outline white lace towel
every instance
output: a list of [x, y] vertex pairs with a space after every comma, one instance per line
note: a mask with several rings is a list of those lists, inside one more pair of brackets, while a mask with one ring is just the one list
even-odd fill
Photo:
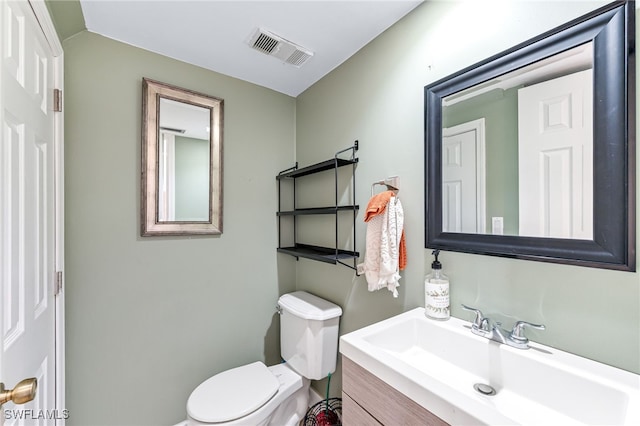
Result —
[[401, 277], [399, 273], [399, 253], [400, 241], [402, 234], [404, 217], [401, 203], [397, 197], [391, 197], [389, 202], [384, 212], [372, 218], [367, 224], [366, 236], [365, 261], [357, 266], [358, 274], [365, 274], [369, 291], [375, 291], [385, 287], [392, 292], [394, 297], [398, 297], [397, 289]]

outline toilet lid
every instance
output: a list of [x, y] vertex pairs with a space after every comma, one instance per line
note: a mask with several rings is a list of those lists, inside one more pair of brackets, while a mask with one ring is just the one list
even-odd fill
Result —
[[277, 393], [280, 383], [263, 362], [255, 362], [250, 364], [224, 371], [210, 378], [199, 385], [191, 394], [187, 403], [187, 411], [190, 417], [201, 422], [212, 423], [230, 421], [247, 415], [261, 407]]

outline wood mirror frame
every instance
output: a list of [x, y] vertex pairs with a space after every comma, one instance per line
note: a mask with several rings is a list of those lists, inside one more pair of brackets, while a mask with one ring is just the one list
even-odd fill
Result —
[[[222, 233], [222, 219], [223, 215], [222, 204], [222, 146], [223, 124], [223, 100], [210, 96], [149, 79], [143, 77], [142, 146], [141, 216], [141, 236], [184, 235], [217, 235]], [[161, 98], [207, 109], [209, 113], [208, 125], [209, 139], [209, 161], [208, 220], [161, 220], [159, 213], [159, 164], [160, 108]]]
[[[425, 87], [425, 248], [437, 249], [628, 271], [635, 271], [635, 163], [635, 6], [633, 1], [617, 1], [601, 8]], [[593, 147], [594, 151], [593, 204], [594, 227], [593, 240], [584, 240], [443, 232], [442, 195], [442, 98], [589, 41], [593, 41], [594, 107]]]

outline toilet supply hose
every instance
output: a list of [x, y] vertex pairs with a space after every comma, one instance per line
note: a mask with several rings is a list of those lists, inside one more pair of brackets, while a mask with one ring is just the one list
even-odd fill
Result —
[[334, 411], [330, 409], [329, 400], [329, 393], [331, 377], [331, 373], [328, 373], [327, 380], [326, 399], [323, 401], [325, 406], [324, 410], [320, 410], [316, 415], [316, 421], [318, 426], [332, 426], [341, 424], [341, 420], [339, 415]]
[[305, 426], [342, 426], [342, 398], [329, 398], [329, 393], [331, 377], [331, 374], [328, 374], [327, 379], [326, 397], [309, 408], [301, 424]]
[[325, 398], [326, 403], [325, 407], [325, 411], [328, 412], [329, 404], [329, 393], [331, 377], [331, 373], [328, 373], [327, 387], [326, 392], [326, 400]]

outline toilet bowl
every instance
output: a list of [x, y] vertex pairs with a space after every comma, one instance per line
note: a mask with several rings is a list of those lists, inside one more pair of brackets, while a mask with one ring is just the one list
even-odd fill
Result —
[[260, 361], [225, 371], [205, 381], [192, 392], [187, 404], [188, 419], [186, 425], [218, 425], [222, 426], [243, 425], [296, 425], [303, 417], [308, 407], [309, 393], [309, 380], [299, 375], [284, 363], [268, 367]]
[[187, 403], [187, 425], [217, 425], [221, 426], [242, 425], [248, 426], [277, 425], [296, 426], [304, 416], [308, 407], [310, 379], [319, 380], [334, 372], [336, 367], [339, 318], [343, 312], [339, 306], [306, 292], [299, 291], [281, 296], [278, 301], [281, 329], [281, 354], [285, 362], [269, 367], [259, 361], [221, 372], [201, 383], [191, 394]]

